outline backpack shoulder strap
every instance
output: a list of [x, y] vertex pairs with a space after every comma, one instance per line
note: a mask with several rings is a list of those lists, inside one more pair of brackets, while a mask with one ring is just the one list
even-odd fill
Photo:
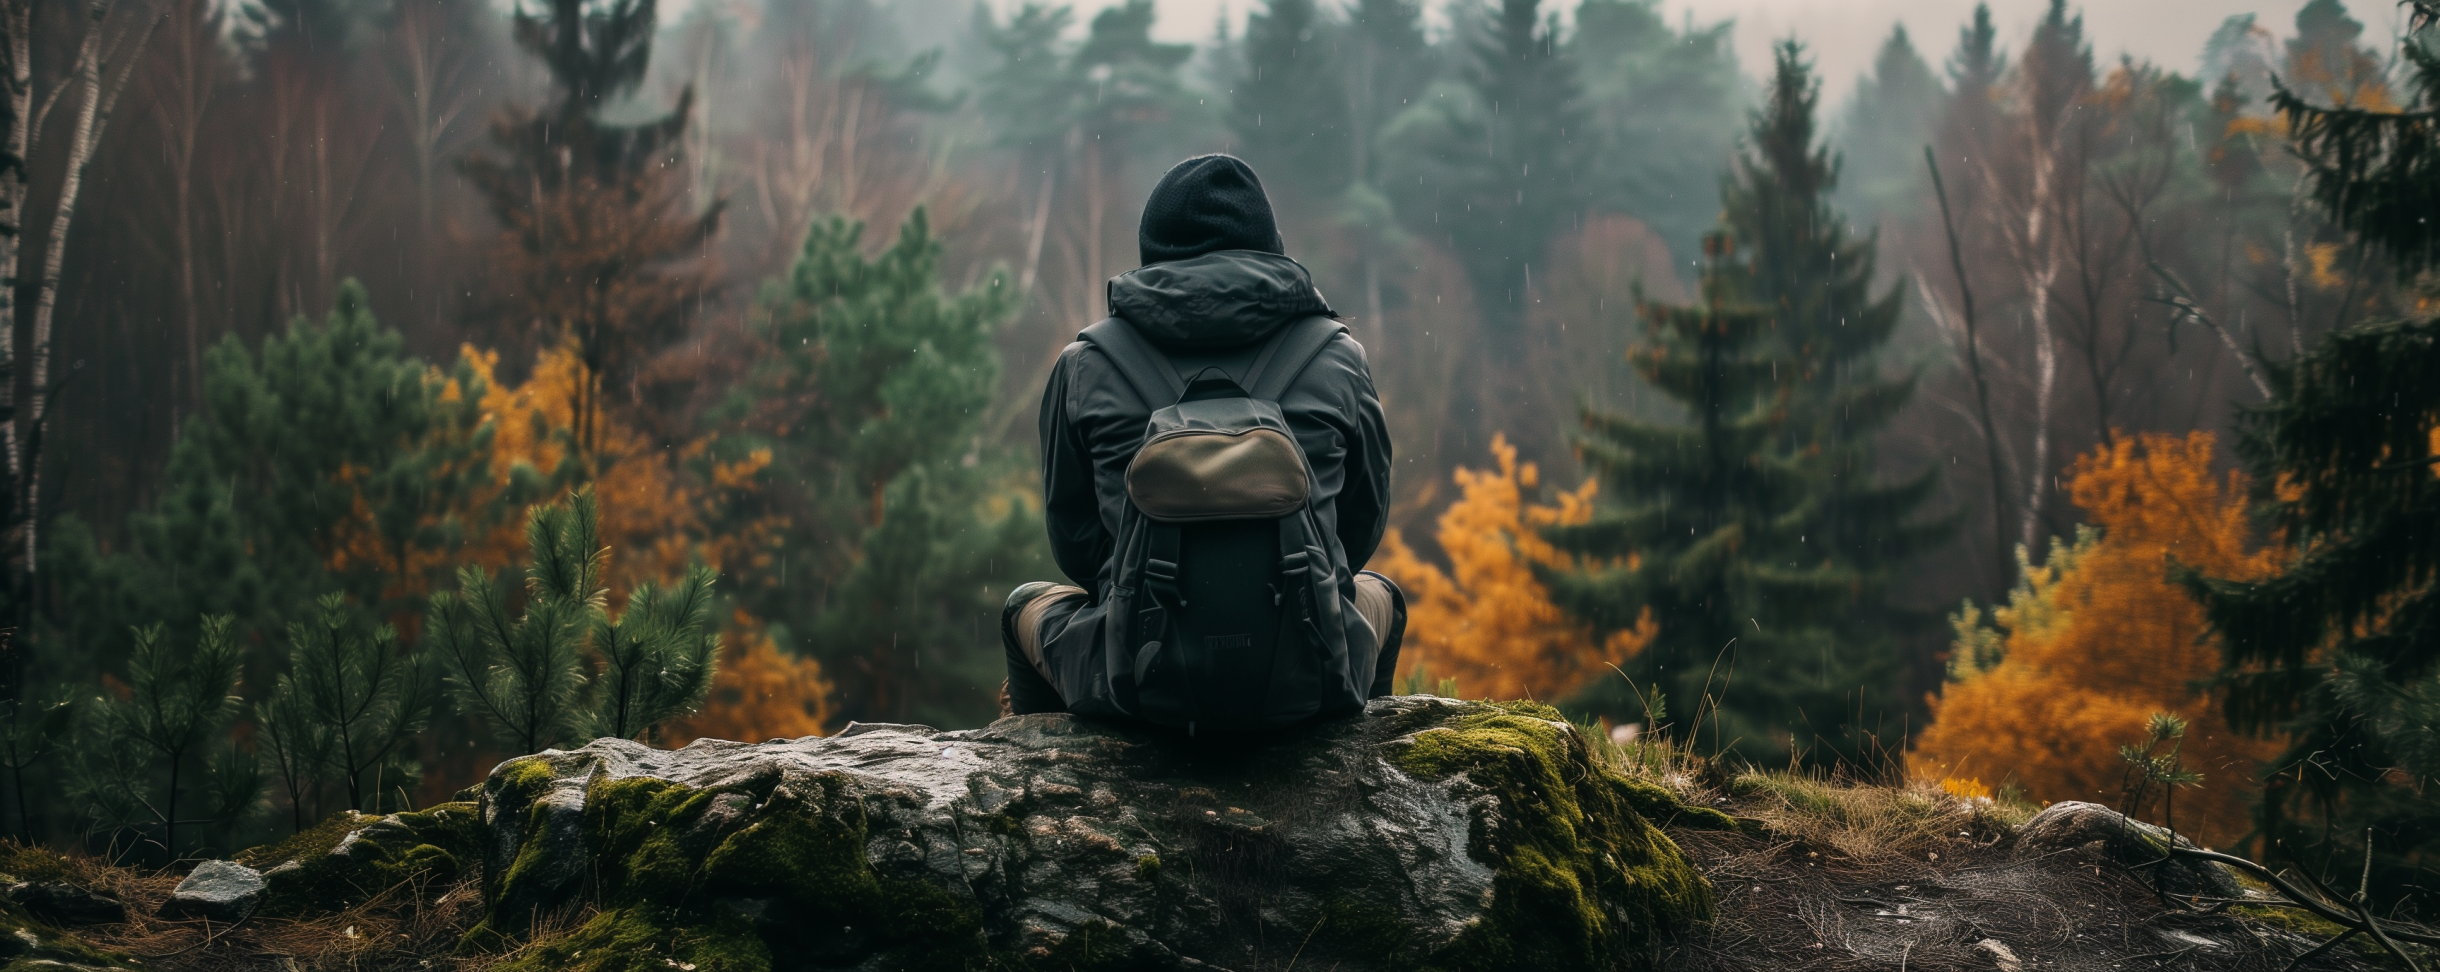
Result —
[[1176, 402], [1185, 393], [1185, 385], [1169, 364], [1166, 356], [1147, 342], [1123, 319], [1111, 316], [1081, 331], [1080, 338], [1100, 349], [1149, 409], [1156, 410]]
[[1250, 397], [1275, 403], [1328, 344], [1347, 328], [1335, 319], [1316, 315], [1301, 319], [1285, 327], [1264, 349], [1250, 367], [1246, 386]]

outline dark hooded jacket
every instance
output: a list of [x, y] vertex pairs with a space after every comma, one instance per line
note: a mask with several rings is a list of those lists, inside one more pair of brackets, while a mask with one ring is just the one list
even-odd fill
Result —
[[[1107, 594], [1115, 538], [1126, 503], [1124, 472], [1139, 447], [1151, 412], [1171, 402], [1142, 402], [1101, 351], [1079, 340], [1063, 350], [1047, 386], [1039, 417], [1044, 473], [1045, 512], [1054, 555], [1061, 570], [1100, 601]], [[1333, 316], [1304, 267], [1286, 256], [1250, 249], [1228, 249], [1142, 267], [1114, 278], [1108, 284], [1109, 307], [1170, 357], [1184, 378], [1214, 366], [1240, 380], [1264, 340], [1289, 323], [1313, 315]], [[1363, 347], [1343, 333], [1326, 346], [1281, 398], [1280, 405], [1315, 474], [1314, 508], [1324, 528], [1338, 539], [1331, 550], [1345, 596], [1353, 598], [1352, 577], [1369, 560], [1384, 534], [1389, 499], [1390, 445]]]

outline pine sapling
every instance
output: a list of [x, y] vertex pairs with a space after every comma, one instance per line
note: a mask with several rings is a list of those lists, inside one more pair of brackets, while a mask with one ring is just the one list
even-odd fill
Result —
[[2129, 766], [2124, 787], [2125, 801], [2122, 813], [2130, 818], [2139, 813], [2156, 792], [2164, 800], [2164, 819], [2174, 834], [2174, 791], [2182, 787], [2199, 787], [2204, 779], [2203, 774], [2183, 767], [2181, 752], [2188, 722], [2167, 712], [2154, 712], [2147, 722], [2147, 738], [2142, 743], [2120, 746], [2118, 756]]
[[401, 649], [395, 629], [385, 624], [368, 632], [352, 617], [343, 596], [335, 593], [319, 598], [314, 619], [289, 625], [290, 671], [279, 679], [272, 714], [306, 720], [289, 731], [301, 743], [310, 733], [322, 736], [321, 755], [345, 789], [349, 808], [361, 811], [380, 788], [378, 777], [426, 722], [434, 701], [434, 685], [419, 654]]
[[17, 813], [17, 839], [22, 843], [31, 843], [34, 838], [25, 781], [26, 770], [47, 760], [69, 737], [79, 710], [72, 700], [44, 702], [28, 700], [0, 701], [0, 767], [7, 770]]
[[584, 640], [606, 597], [600, 580], [608, 556], [598, 534], [598, 508], [590, 488], [574, 492], [567, 503], [538, 507], [529, 513], [526, 532], [533, 563], [527, 568], [523, 613], [515, 611], [508, 591], [488, 572], [470, 564], [459, 571], [459, 592], [433, 595], [427, 626], [459, 701], [491, 727], [500, 742], [522, 753], [536, 752], [567, 739], [587, 725], [589, 678]]
[[[134, 629], [134, 648], [127, 667], [128, 697], [102, 700], [101, 778], [88, 781], [88, 788], [117, 796], [160, 828], [162, 848], [174, 857], [182, 850], [177, 834], [182, 824], [214, 822], [215, 817], [183, 818], [181, 814], [197, 763], [204, 762], [209, 744], [225, 737], [240, 708], [234, 693], [239, 683], [243, 652], [234, 633], [233, 616], [204, 616], [198, 638], [190, 652], [171, 647], [161, 624]], [[206, 775], [214, 810], [251, 805], [251, 793], [242, 801], [233, 798], [242, 768], [232, 763]], [[157, 806], [149, 796], [148, 771], [166, 774], [166, 787]]]
[[720, 639], [708, 620], [715, 572], [698, 566], [677, 585], [664, 589], [648, 583], [638, 585], [628, 599], [625, 612], [614, 620], [604, 611], [595, 616], [591, 644], [603, 663], [596, 684], [592, 731], [594, 735], [627, 738], [656, 732], [659, 722], [694, 711], [708, 692], [715, 669]]

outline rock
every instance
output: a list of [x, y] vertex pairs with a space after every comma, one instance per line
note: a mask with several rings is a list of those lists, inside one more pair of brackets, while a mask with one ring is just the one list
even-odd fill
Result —
[[480, 858], [482, 832], [474, 802], [445, 803], [425, 810], [385, 815], [368, 815], [349, 810], [335, 815], [287, 840], [239, 854], [239, 862], [261, 870], [265, 888], [258, 912], [267, 917], [289, 917], [342, 910], [410, 880], [449, 881], [463, 873], [463, 863]]
[[903, 968], [1264, 969], [1283, 967], [1602, 970], [1644, 968], [1664, 935], [1710, 916], [1710, 890], [1655, 822], [1734, 826], [1718, 812], [1682, 806], [1669, 791], [1598, 767], [1574, 728], [1548, 707], [1411, 697], [1377, 700], [1361, 714], [1271, 743], [1205, 744], [1058, 715], [1017, 716], [971, 732], [860, 724], [836, 736], [750, 744], [702, 739], [673, 752], [615, 739], [502, 763], [483, 787], [487, 921], [468, 937], [478, 948], [527, 932], [534, 918], [598, 906], [586, 925], [529, 947], [505, 968], [899, 969]]
[[12, 884], [5, 891], [7, 898], [35, 918], [62, 927], [78, 927], [122, 922], [126, 920], [126, 907], [120, 900], [62, 881], [42, 881]]
[[2093, 845], [2097, 853], [2130, 868], [2141, 868], [2165, 893], [2233, 898], [2245, 897], [2244, 887], [2227, 867], [2216, 862], [2188, 859], [2162, 860], [2172, 839], [2180, 848], [2196, 848], [2193, 843], [2158, 826], [2131, 819], [2103, 805], [2069, 800], [2047, 806], [2018, 830], [2017, 845], [2020, 855]]
[[263, 895], [266, 885], [262, 874], [249, 867], [231, 861], [205, 861], [197, 866], [175, 889], [157, 914], [166, 919], [203, 919], [216, 922], [232, 923], [242, 920], [252, 912]]
[[98, 950], [55, 928], [35, 924], [14, 909], [0, 908], [0, 964], [10, 972], [35, 972], [40, 969], [55, 972], [137, 972], [145, 967], [131, 958]]

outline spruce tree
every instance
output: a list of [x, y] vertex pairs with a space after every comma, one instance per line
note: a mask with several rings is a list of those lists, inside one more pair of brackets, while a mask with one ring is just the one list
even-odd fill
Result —
[[1295, 211], [1326, 204], [1346, 186], [1355, 174], [1350, 160], [1350, 101], [1338, 95], [1343, 86], [1345, 52], [1336, 41], [1337, 27], [1324, 19], [1314, 0], [1270, 0], [1264, 11], [1249, 15], [1242, 45], [1242, 73], [1233, 84], [1228, 125], [1242, 147], [1240, 154], [1260, 171], [1281, 208]]
[[1900, 483], [1883, 483], [1876, 476], [1874, 440], [1914, 395], [1914, 375], [1881, 375], [1879, 358], [1903, 316], [1903, 282], [1874, 295], [1878, 233], [1858, 238], [1831, 204], [1841, 169], [1815, 135], [1818, 89], [1800, 45], [1788, 40], [1775, 49], [1775, 74], [1765, 104], [1755, 115], [1748, 145], [1722, 185], [1724, 228], [1746, 255], [1727, 269], [1741, 298], [1771, 310], [1773, 340], [1795, 371], [1788, 401], [1791, 418], [1786, 433], [1792, 448], [1812, 453], [1828, 478], [1809, 511], [1811, 543], [1859, 573], [1869, 588], [1857, 602], [1874, 608], [1854, 615], [1846, 627], [1853, 637], [1886, 636], [1894, 617], [1883, 602], [1890, 573], [1901, 563], [1947, 536], [1948, 524], [1915, 522], [1937, 486], [1937, 468], [1930, 467]]
[[[2300, 360], [2271, 368], [2275, 396], [2240, 414], [2240, 449], [2264, 492], [2265, 509], [2291, 555], [2284, 571], [2266, 580], [2242, 581], [2186, 576], [2224, 643], [2228, 714], [2236, 727], [2285, 735], [2289, 747], [2267, 770], [2257, 821], [2264, 855], [2324, 873], [2366, 874], [2380, 907], [2427, 892], [2440, 877], [2440, 807], [2428, 794], [2440, 781], [2440, 541], [2440, 452], [2433, 439], [2440, 412], [2440, 319], [2426, 317], [2356, 325], [2330, 335]], [[2429, 112], [2440, 107], [2440, 58], [2432, 55], [2440, 4], [2416, 0], [2408, 45], [2422, 110], [2389, 112], [2315, 106], [2283, 89], [2278, 98], [2315, 195], [2333, 219], [2391, 257], [2402, 275], [2440, 266], [2440, 227], [2390, 206], [2429, 200], [2440, 139]]]
[[1885, 216], [1907, 216], [1923, 197], [1918, 185], [1921, 178], [1920, 149], [1929, 142], [1945, 106], [1947, 93], [1900, 23], [1880, 47], [1870, 74], [1859, 80], [1845, 116], [1840, 137], [1848, 184], [1840, 194], [1848, 210], [1867, 223]]
[[1438, 220], [1417, 229], [1449, 241], [1468, 272], [1477, 306], [1490, 333], [1486, 353], [1498, 359], [1516, 360], [1523, 350], [1532, 265], [1541, 262], [1550, 241], [1571, 225], [1585, 202], [1580, 170], [1588, 148], [1582, 90], [1572, 61], [1561, 47], [1556, 15], [1544, 21], [1539, 0], [1502, 0], [1468, 45], [1471, 59], [1461, 74], [1474, 99], [1470, 111], [1451, 115], [1441, 148], [1452, 158], [1467, 159], [1435, 207], [1407, 213], [1411, 221]]
[[492, 247], [492, 283], [501, 316], [521, 328], [535, 346], [569, 343], [584, 367], [567, 421], [579, 450], [593, 460], [602, 446], [600, 417], [605, 390], [629, 385], [647, 360], [684, 334], [687, 307], [713, 285], [707, 268], [696, 260], [719, 219], [719, 203], [687, 213], [679, 155], [692, 108], [693, 88], [683, 89], [672, 112], [638, 124], [613, 123], [607, 117], [646, 77], [658, 24], [656, 0], [548, 0], [539, 14], [516, 5], [511, 35], [550, 75], [554, 101], [538, 110], [514, 105], [493, 119], [490, 138], [505, 158], [474, 152], [460, 165], [502, 227]]
[[1583, 164], [1590, 147], [1580, 86], [1554, 14], [1546, 19], [1540, 0], [1501, 0], [1468, 28], [1458, 75], [1463, 89], [1432, 93], [1427, 112], [1402, 122], [1387, 183], [1398, 214], [1416, 236], [1446, 249], [1464, 270], [1482, 332], [1461, 356], [1446, 405], [1449, 424], [1478, 443], [1503, 430], [1529, 460], [1548, 461], [1559, 451], [1554, 418], [1561, 406], [1532, 372], [1539, 336], [1531, 330], [1535, 274], [1548, 279], [1547, 254], [1552, 241], [1575, 227], [1589, 197]]
[[[1597, 477], [1627, 508], [1578, 531], [1580, 555], [1630, 560], [1610, 583], [1578, 580], [1572, 605], [1605, 632], [1632, 624], [1648, 606], [1662, 629], [1642, 679], [1665, 687], [1671, 713], [1684, 720], [1708, 690], [1694, 666], [1705, 643], [1743, 662], [1720, 708], [1724, 729], [1755, 734], [1749, 753], [1809, 749], [1819, 761], [1860, 764], [1877, 735], [1899, 729], [1904, 704], [1885, 677], [1898, 670], [1897, 639], [1929, 618], [1889, 602], [1890, 580], [1905, 561], [1946, 537], [1948, 523], [1920, 519], [1938, 479], [1933, 468], [1894, 485], [1876, 477], [1873, 441], [1914, 392], [1913, 376], [1883, 377], [1876, 361], [1902, 313], [1900, 288], [1873, 295], [1877, 242], [1852, 236], [1829, 201], [1839, 169], [1814, 134], [1818, 91], [1799, 44], [1779, 44], [1770, 96], [1753, 117], [1749, 147], [1722, 182], [1724, 225], [1698, 308], [1648, 308], [1655, 342], [1635, 359], [1646, 380], [1688, 409], [1698, 422], [1692, 430], [1590, 414], [1580, 450]], [[1597, 607], [1606, 589], [1619, 603]]]
[[1860, 761], [1873, 727], [1857, 725], [1850, 712], [1874, 710], [1848, 695], [1882, 675], [1882, 659], [1840, 654], [1827, 621], [1856, 579], [1802, 531], [1822, 476], [1790, 442], [1789, 398], [1797, 364], [1774, 338], [1772, 310], [1744, 300], [1729, 238], [1719, 233], [1707, 240], [1708, 265], [1697, 304], [1640, 306], [1649, 340], [1631, 359], [1646, 382], [1692, 415], [1692, 426], [1658, 424], [1587, 410], [1578, 455], [1604, 486], [1605, 508], [1586, 524], [1553, 528], [1551, 541], [1581, 559], [1581, 570], [1546, 572], [1554, 601], [1591, 624], [1599, 635], [1633, 627], [1649, 613], [1659, 633], [1621, 669], [1625, 679], [1597, 681], [1575, 703], [1618, 721], [1652, 720], [1687, 742], [1765, 765], [1784, 765], [1794, 750], [1822, 763]]
[[[2306, 162], [2308, 191], [2323, 211], [2342, 228], [2392, 257], [2402, 271], [2411, 272], [2440, 264], [2440, 232], [2436, 232], [2430, 215], [2440, 212], [2440, 98], [2440, 40], [2435, 40], [2431, 23], [2436, 7], [2427, 0], [2415, 0], [2415, 32], [2398, 50], [2412, 67], [2410, 92], [2421, 111], [2384, 111], [2358, 105], [2330, 104], [2331, 90], [2294, 90], [2282, 83], [2272, 95], [2273, 106], [2287, 118], [2297, 154]], [[2291, 43], [2291, 57], [2309, 56], [2317, 63], [2340, 62], [2323, 68], [2332, 77], [2359, 80], [2352, 39], [2362, 30], [2331, 0], [2317, 0], [2298, 13], [2299, 32], [2312, 31]]]
[[1693, 188], [1708, 185], [1736, 145], [1741, 110], [1749, 103], [1748, 84], [1731, 47], [1731, 22], [1673, 29], [1657, 0], [1585, 0], [1575, 11], [1576, 31], [1568, 46], [1586, 90], [1587, 124], [1600, 164], [1582, 173], [1600, 204], [1641, 219], [1681, 257], [1679, 266], [1691, 265], [1700, 238], [1716, 224], [1718, 212], [1713, 194]]

